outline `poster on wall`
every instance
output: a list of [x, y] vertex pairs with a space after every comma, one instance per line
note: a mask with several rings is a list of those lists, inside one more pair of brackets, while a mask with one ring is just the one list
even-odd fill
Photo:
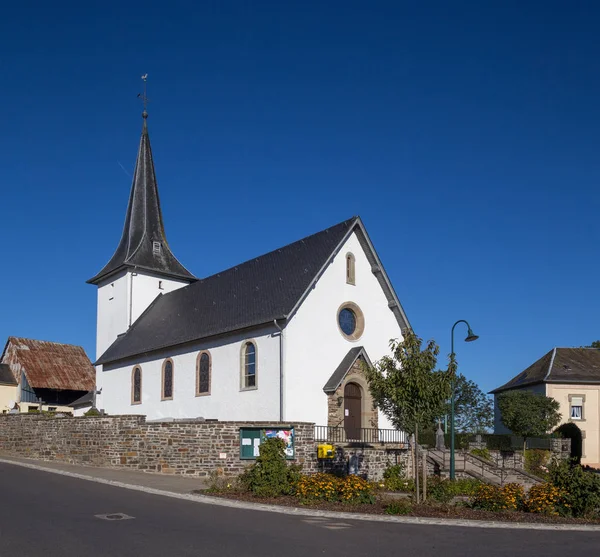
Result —
[[283, 440], [285, 444], [285, 453], [287, 458], [293, 458], [294, 454], [294, 440], [293, 429], [283, 430], [285, 429], [265, 429], [264, 432], [264, 439], [275, 438], [279, 438]]
[[283, 440], [285, 445], [285, 455], [287, 459], [293, 459], [295, 455], [294, 438], [294, 432], [293, 428], [286, 429], [274, 428], [265, 429], [259, 428], [240, 428], [240, 457], [243, 459], [254, 459], [260, 455], [260, 445], [264, 440], [272, 438], [278, 438]]

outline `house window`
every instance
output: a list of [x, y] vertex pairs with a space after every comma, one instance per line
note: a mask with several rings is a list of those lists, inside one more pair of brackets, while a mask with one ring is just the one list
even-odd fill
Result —
[[584, 396], [569, 396], [570, 402], [570, 420], [583, 420], [583, 410]]
[[173, 363], [170, 359], [165, 361], [163, 365], [162, 380], [162, 400], [173, 400]]
[[141, 368], [137, 366], [133, 368], [132, 377], [132, 404], [140, 404], [141, 402], [142, 379], [142, 375]]
[[355, 256], [351, 253], [346, 254], [346, 283], [348, 284], [355, 285]]
[[210, 394], [211, 372], [211, 358], [209, 352], [201, 352], [199, 355], [197, 365], [197, 389], [196, 394], [197, 396]]
[[242, 389], [252, 389], [257, 387], [257, 370], [256, 349], [256, 345], [252, 342], [247, 342], [243, 345], [242, 356], [242, 372], [243, 376], [242, 381]]

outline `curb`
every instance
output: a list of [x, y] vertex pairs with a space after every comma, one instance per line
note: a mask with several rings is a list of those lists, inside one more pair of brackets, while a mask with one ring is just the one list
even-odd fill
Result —
[[339, 519], [417, 525], [495, 529], [511, 529], [528, 530], [600, 532], [600, 526], [580, 524], [553, 524], [519, 523], [468, 520], [462, 519], [443, 519], [435, 518], [390, 516], [332, 511], [312, 510], [299, 508], [232, 500], [203, 495], [189, 494], [183, 494], [136, 484], [131, 484], [63, 470], [48, 468], [39, 465], [0, 458], [0, 463], [18, 466], [44, 472], [52, 473], [69, 477], [136, 491], [209, 505], [249, 510], [307, 517], [332, 518]]

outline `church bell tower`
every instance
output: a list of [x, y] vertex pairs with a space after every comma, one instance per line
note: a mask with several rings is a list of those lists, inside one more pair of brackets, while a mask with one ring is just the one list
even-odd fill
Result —
[[185, 286], [197, 280], [176, 258], [168, 245], [165, 233], [147, 124], [146, 96], [144, 91], [143, 126], [122, 237], [113, 256], [100, 272], [86, 282], [98, 286], [96, 359], [100, 357], [119, 335], [123, 334], [149, 306], [157, 296]]

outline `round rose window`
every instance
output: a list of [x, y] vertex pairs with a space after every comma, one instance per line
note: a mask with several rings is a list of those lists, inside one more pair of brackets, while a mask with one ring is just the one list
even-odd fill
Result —
[[354, 335], [356, 330], [357, 322], [356, 314], [352, 310], [348, 308], [343, 308], [339, 313], [339, 324], [340, 328], [345, 335], [350, 336]]

